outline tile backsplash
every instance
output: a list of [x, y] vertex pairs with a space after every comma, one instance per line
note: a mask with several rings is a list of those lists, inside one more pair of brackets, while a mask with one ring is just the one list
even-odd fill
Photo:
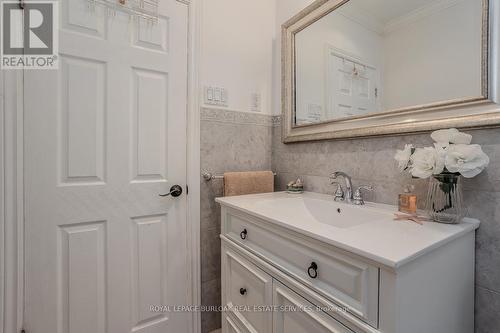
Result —
[[[228, 171], [250, 171], [271, 170], [272, 122], [272, 117], [259, 114], [245, 113], [215, 109], [203, 108], [201, 112], [201, 170], [210, 172], [214, 174], [222, 174]], [[223, 182], [219, 178], [208, 182], [201, 178], [201, 246], [202, 304], [209, 306], [221, 306], [220, 273], [221, 254], [220, 249], [220, 206], [213, 201], [217, 197], [222, 196], [223, 190]], [[221, 312], [202, 312], [202, 333], [207, 333], [221, 327]]]
[[[277, 190], [284, 190], [287, 182], [299, 176], [303, 178], [306, 190], [329, 194], [334, 194], [335, 186], [330, 185], [329, 176], [333, 171], [344, 171], [352, 176], [354, 186], [366, 184], [373, 185], [375, 190], [365, 194], [366, 201], [397, 205], [398, 194], [402, 192], [406, 184], [415, 184], [415, 192], [419, 198], [419, 206], [423, 207], [427, 186], [427, 180], [416, 180], [398, 170], [393, 157], [397, 149], [402, 149], [405, 143], [412, 143], [417, 146], [427, 146], [433, 144], [429, 134], [331, 141], [313, 142], [284, 145], [281, 141], [281, 128], [278, 124], [273, 129], [272, 164], [273, 170], [278, 173], [278, 181]], [[500, 332], [500, 166], [500, 129], [465, 131], [473, 135], [473, 143], [480, 144], [491, 159], [488, 169], [475, 178], [464, 180], [465, 202], [469, 216], [481, 220], [481, 226], [476, 235], [476, 312], [475, 333]]]
[[[393, 158], [397, 149], [401, 149], [405, 143], [412, 143], [418, 146], [431, 145], [429, 134], [290, 144], [286, 145], [281, 142], [280, 117], [213, 109], [202, 109], [201, 138], [201, 150], [202, 170], [220, 174], [226, 171], [271, 170], [277, 172], [276, 190], [284, 190], [287, 182], [300, 176], [305, 181], [305, 190], [323, 193], [332, 194], [336, 188], [329, 183], [329, 175], [334, 171], [344, 171], [351, 175], [355, 186], [366, 184], [373, 185], [376, 191], [365, 193], [365, 200], [396, 205], [398, 195], [406, 184], [414, 184], [422, 207], [427, 187], [427, 180], [414, 180], [408, 175], [400, 173]], [[482, 223], [477, 233], [476, 248], [476, 333], [500, 332], [500, 209], [500, 129], [466, 131], [473, 135], [473, 143], [481, 144], [491, 160], [490, 166], [484, 173], [473, 179], [464, 181], [465, 201], [469, 216], [480, 219]], [[202, 259], [202, 301], [204, 305], [220, 305], [220, 207], [214, 202], [214, 198], [222, 195], [222, 180], [206, 182], [201, 178], [201, 237]], [[220, 313], [208, 312], [202, 314], [202, 331], [207, 332], [220, 327]]]

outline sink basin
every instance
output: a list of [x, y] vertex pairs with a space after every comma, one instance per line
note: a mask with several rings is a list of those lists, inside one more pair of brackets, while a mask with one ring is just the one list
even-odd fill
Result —
[[329, 202], [328, 201], [308, 198], [304, 198], [303, 202], [308, 212], [319, 222], [341, 228], [349, 228], [383, 218], [387, 218], [388, 213], [382, 213], [366, 207], [355, 206], [351, 206], [344, 203], [338, 203], [333, 201]]
[[250, 215], [261, 221], [279, 226], [371, 259], [391, 267], [396, 267], [408, 262], [442, 244], [465, 234], [470, 231], [478, 228], [479, 221], [467, 218], [460, 225], [450, 225], [427, 222], [421, 225], [408, 221], [395, 221], [393, 213], [397, 212], [397, 207], [389, 205], [368, 202], [363, 206], [356, 206], [341, 202], [334, 202], [333, 196], [308, 192], [301, 194], [289, 194], [285, 192], [270, 193], [219, 198], [216, 199], [221, 205]]
[[375, 221], [375, 220], [391, 218], [391, 212], [381, 211], [368, 206], [355, 206], [340, 202], [335, 202], [331, 197], [326, 200], [324, 196], [304, 196], [291, 195], [268, 201], [264, 200], [256, 203], [256, 207], [265, 211], [272, 211], [281, 215], [285, 214], [289, 217], [302, 219], [311, 223], [315, 222], [339, 228], [350, 228]]

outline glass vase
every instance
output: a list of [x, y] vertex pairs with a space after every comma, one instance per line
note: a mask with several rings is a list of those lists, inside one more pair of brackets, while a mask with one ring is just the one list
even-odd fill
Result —
[[461, 222], [465, 214], [464, 210], [463, 199], [462, 180], [460, 174], [450, 173], [444, 173], [430, 177], [428, 193], [426, 200], [426, 209], [429, 215], [435, 222], [451, 224], [456, 224]]

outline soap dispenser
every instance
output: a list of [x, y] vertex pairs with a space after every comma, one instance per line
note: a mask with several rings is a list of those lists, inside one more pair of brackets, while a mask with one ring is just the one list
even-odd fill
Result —
[[416, 214], [417, 210], [417, 196], [411, 192], [414, 191], [415, 187], [414, 185], [406, 185], [404, 189], [404, 193], [400, 194], [399, 197], [399, 211], [402, 212], [410, 214]]

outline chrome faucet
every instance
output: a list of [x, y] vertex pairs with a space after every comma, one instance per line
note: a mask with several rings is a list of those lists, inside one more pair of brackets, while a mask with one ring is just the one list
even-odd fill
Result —
[[[351, 177], [344, 172], [339, 171], [331, 174], [330, 176], [331, 184], [337, 183], [338, 185], [337, 189], [335, 193], [334, 201], [345, 201], [352, 204], [357, 205], [364, 205], [364, 201], [360, 190], [367, 190], [372, 191], [374, 187], [365, 185], [359, 186], [354, 192], [353, 190]], [[346, 189], [345, 194], [341, 184], [339, 184], [335, 181], [339, 176], [343, 177], [346, 185]]]
[[[352, 182], [351, 177], [344, 172], [340, 171], [339, 171], [332, 173], [330, 176], [331, 183], [335, 183], [334, 180], [336, 180], [339, 176], [343, 177], [346, 185], [346, 189], [345, 194], [341, 187], [340, 183], [339, 186], [337, 190], [336, 197], [335, 196], [336, 201], [341, 201], [345, 200], [350, 203], [353, 198], [352, 186]], [[343, 194], [342, 199], [339, 196], [341, 192]]]

